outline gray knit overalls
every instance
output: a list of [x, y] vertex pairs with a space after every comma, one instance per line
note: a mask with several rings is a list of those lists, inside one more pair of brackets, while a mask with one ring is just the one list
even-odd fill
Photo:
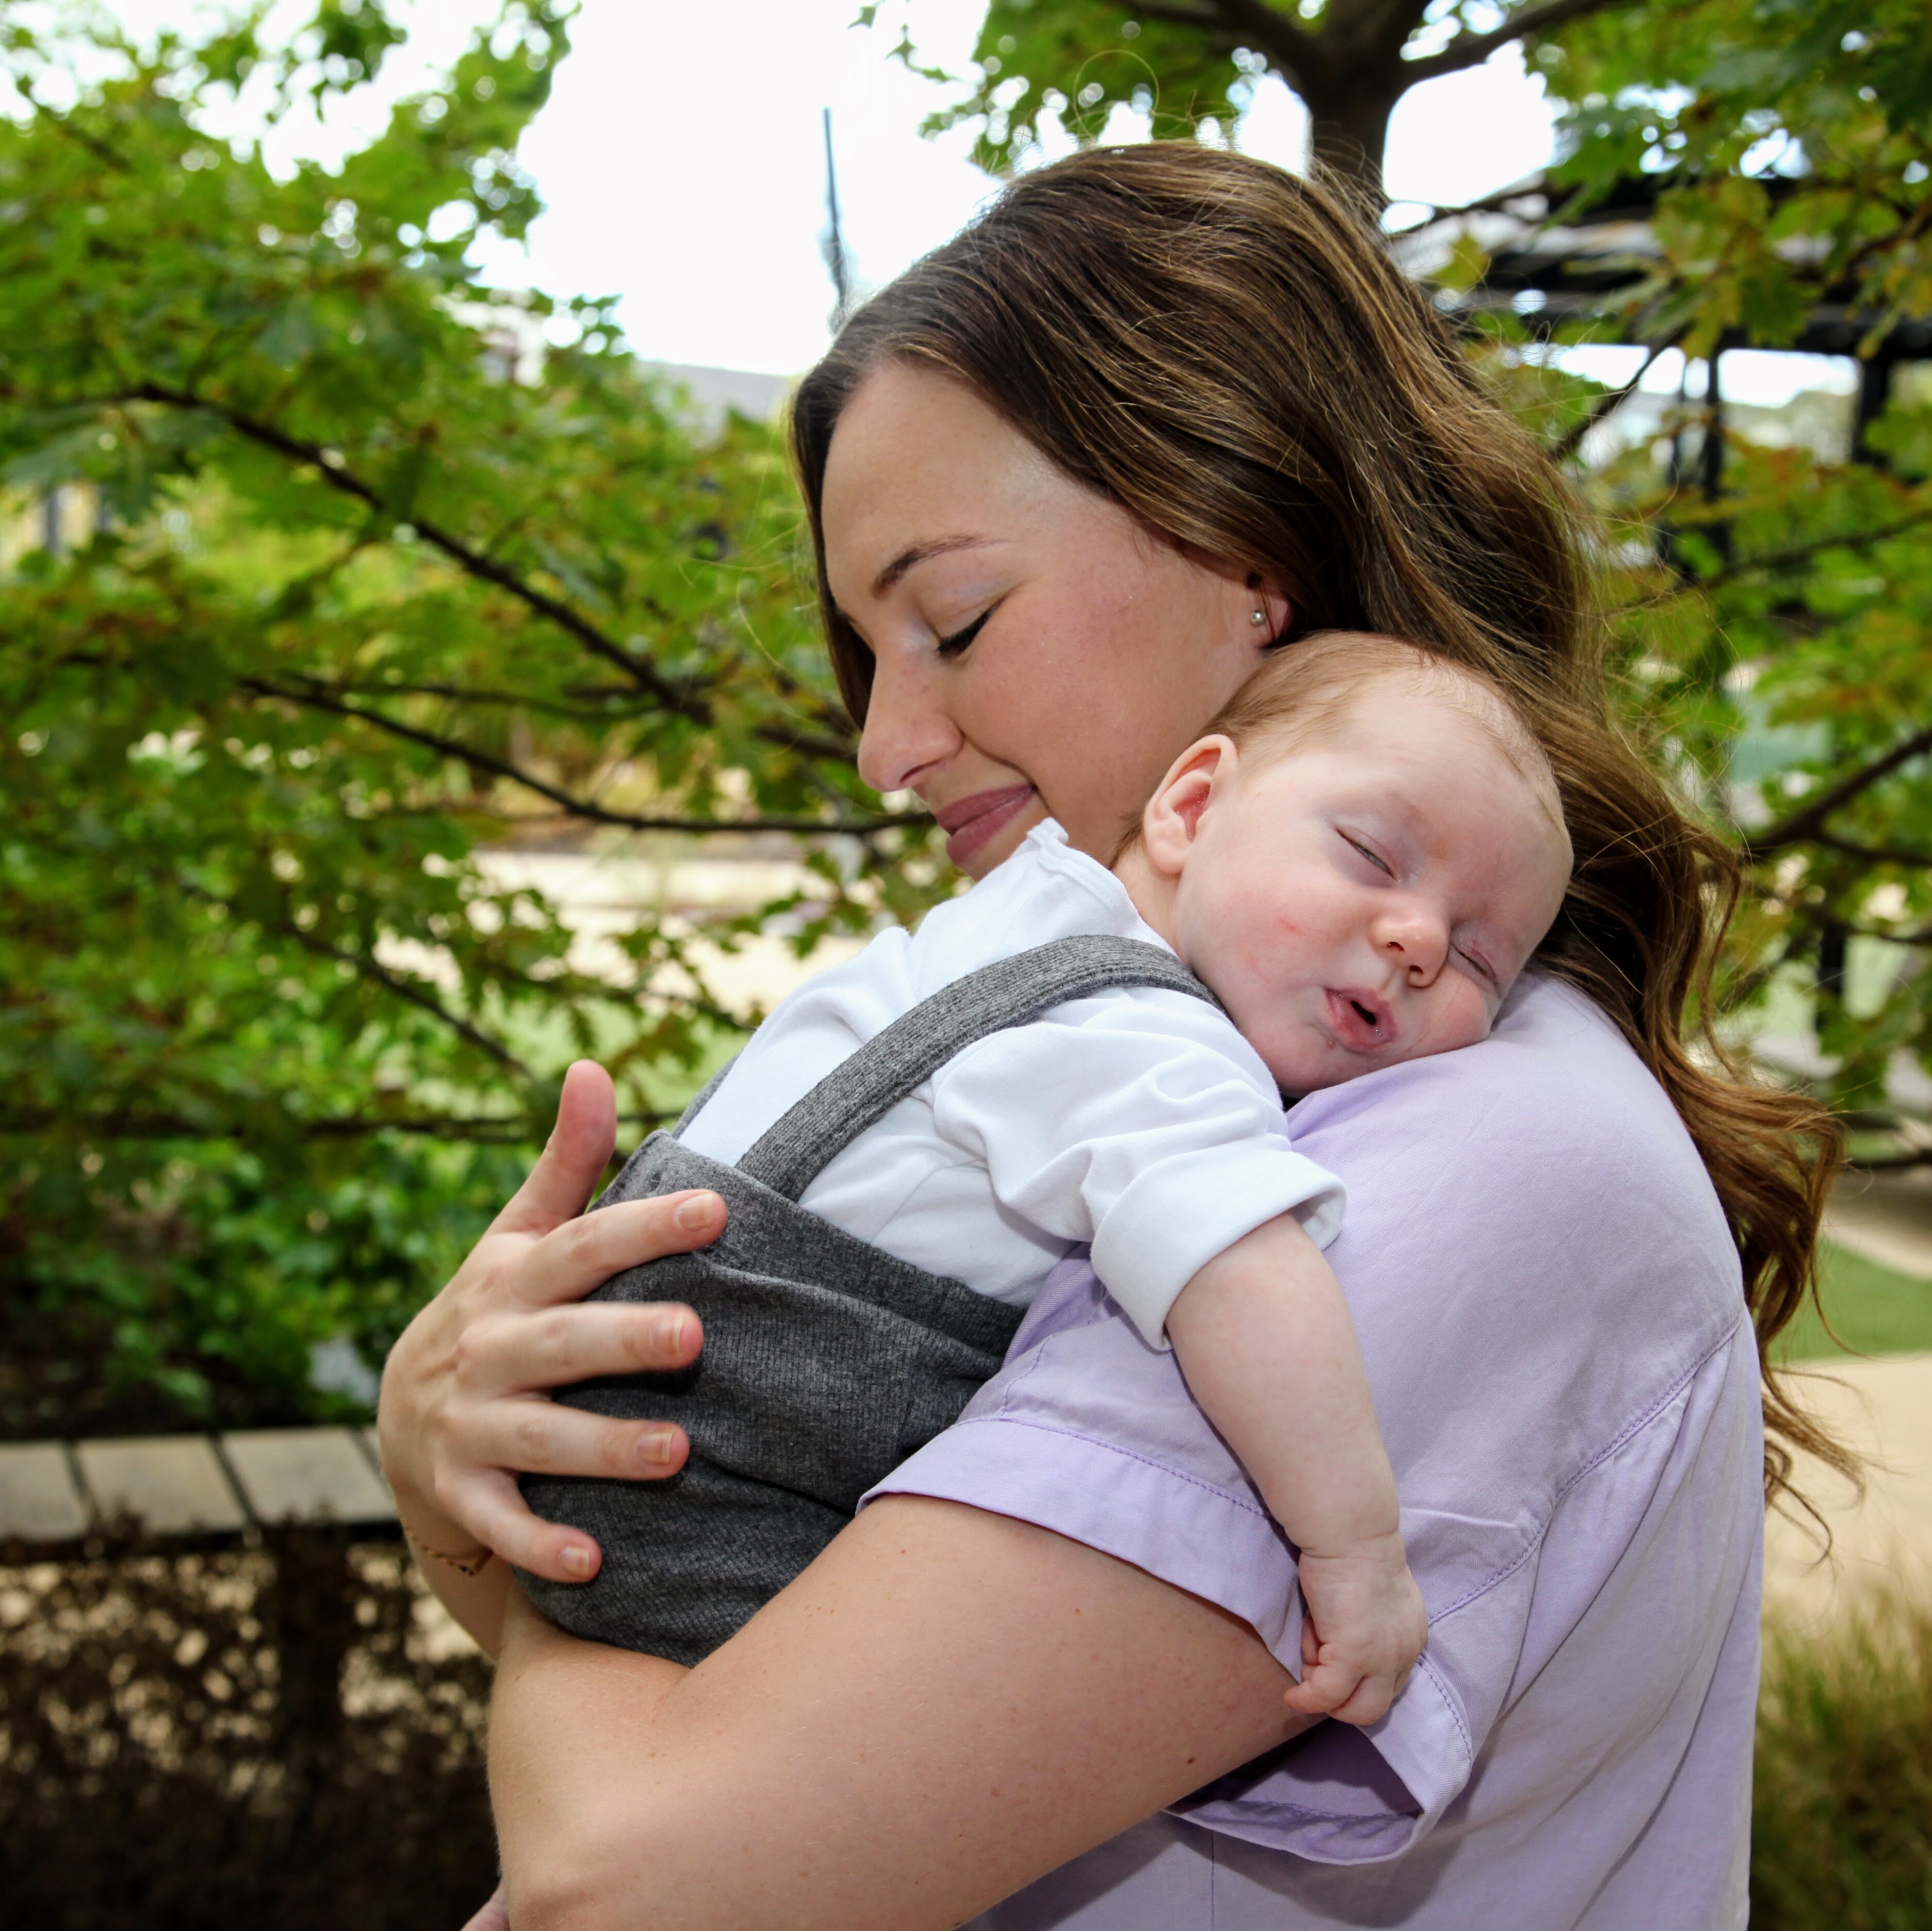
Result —
[[1062, 939], [997, 962], [948, 985], [881, 1030], [784, 1114], [733, 1167], [688, 1150], [678, 1138], [718, 1082], [706, 1088], [672, 1132], [652, 1134], [596, 1206], [700, 1187], [716, 1192], [728, 1207], [727, 1228], [713, 1246], [626, 1270], [594, 1291], [592, 1300], [688, 1303], [704, 1321], [705, 1348], [692, 1369], [590, 1381], [560, 1392], [559, 1400], [608, 1417], [675, 1420], [692, 1442], [686, 1467], [663, 1483], [526, 1475], [522, 1490], [539, 1516], [588, 1531], [604, 1550], [599, 1574], [585, 1585], [556, 1584], [521, 1573], [523, 1587], [542, 1614], [578, 1636], [692, 1664], [720, 1645], [808, 1564], [851, 1517], [865, 1491], [956, 1420], [970, 1396], [1000, 1366], [1022, 1312], [867, 1243], [796, 1204], [805, 1188], [840, 1151], [968, 1045], [1067, 1001], [1117, 987], [1161, 987], [1213, 999], [1172, 954], [1145, 943], [1100, 935]]

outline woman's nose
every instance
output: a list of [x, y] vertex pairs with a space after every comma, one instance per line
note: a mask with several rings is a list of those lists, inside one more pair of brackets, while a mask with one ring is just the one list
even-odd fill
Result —
[[856, 760], [862, 781], [881, 795], [914, 787], [922, 773], [958, 749], [962, 735], [945, 710], [937, 680], [926, 667], [888, 649], [875, 655], [873, 679]]

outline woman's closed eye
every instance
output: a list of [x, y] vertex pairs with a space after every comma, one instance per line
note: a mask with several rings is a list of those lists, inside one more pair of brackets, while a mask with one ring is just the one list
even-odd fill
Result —
[[983, 628], [998, 606], [990, 606], [969, 623], [955, 633], [939, 637], [937, 645], [938, 653], [942, 658], [956, 659], [964, 653]]

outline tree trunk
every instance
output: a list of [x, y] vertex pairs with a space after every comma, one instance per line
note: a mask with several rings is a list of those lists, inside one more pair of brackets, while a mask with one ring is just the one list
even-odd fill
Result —
[[1388, 199], [1384, 188], [1382, 163], [1390, 118], [1401, 89], [1391, 91], [1360, 89], [1342, 97], [1324, 97], [1311, 89], [1303, 94], [1311, 116], [1310, 154], [1312, 160], [1330, 181], [1361, 197], [1370, 214], [1378, 219]]
[[1427, 0], [1331, 0], [1320, 29], [1304, 28], [1270, 0], [1258, 10], [1246, 0], [1220, 0], [1221, 10], [1238, 32], [1251, 33], [1276, 71], [1303, 102], [1311, 116], [1310, 160], [1330, 181], [1360, 198], [1376, 218], [1386, 204], [1382, 163], [1391, 111], [1414, 77], [1402, 50], [1426, 12]]

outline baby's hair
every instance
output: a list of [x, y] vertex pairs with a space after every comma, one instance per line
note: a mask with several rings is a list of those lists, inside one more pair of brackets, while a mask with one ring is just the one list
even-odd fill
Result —
[[[1479, 727], [1538, 794], [1555, 827], [1568, 838], [1559, 787], [1542, 746], [1501, 685], [1480, 671], [1408, 640], [1378, 633], [1333, 630], [1315, 633], [1274, 652], [1203, 729], [1202, 736], [1225, 735], [1249, 758], [1262, 761], [1294, 751], [1336, 731], [1374, 691], [1393, 686], [1454, 704]], [[1141, 841], [1142, 823], [1137, 818], [1126, 831], [1112, 856], [1114, 864]]]
[[1394, 685], [1424, 697], [1453, 703], [1479, 727], [1543, 799], [1556, 824], [1563, 824], [1558, 789], [1547, 758], [1538, 739], [1501, 686], [1480, 672], [1411, 641], [1376, 633], [1328, 630], [1276, 649], [1204, 727], [1202, 735], [1226, 735], [1242, 751], [1267, 755], [1296, 749], [1336, 729], [1374, 691]]

